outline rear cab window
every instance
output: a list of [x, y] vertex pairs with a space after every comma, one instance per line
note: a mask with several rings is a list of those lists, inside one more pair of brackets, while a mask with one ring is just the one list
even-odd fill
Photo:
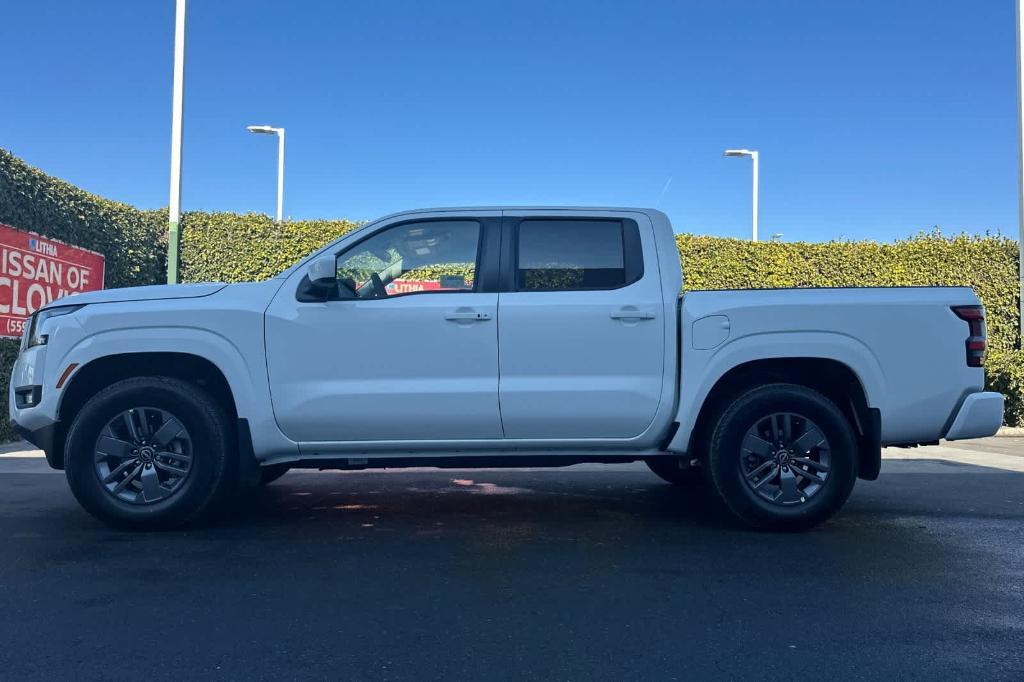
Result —
[[514, 286], [517, 291], [577, 291], [617, 289], [638, 281], [643, 276], [643, 264], [638, 225], [632, 220], [593, 218], [522, 219], [515, 228], [515, 267]]

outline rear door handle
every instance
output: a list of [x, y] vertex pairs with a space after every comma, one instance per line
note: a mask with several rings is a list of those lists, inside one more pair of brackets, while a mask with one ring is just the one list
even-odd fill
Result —
[[491, 319], [491, 317], [488, 313], [471, 311], [457, 311], [445, 314], [445, 319], [449, 321], [460, 322], [467, 322], [486, 321]]
[[655, 313], [636, 310], [624, 309], [610, 313], [610, 318], [618, 320], [649, 320], [657, 318]]

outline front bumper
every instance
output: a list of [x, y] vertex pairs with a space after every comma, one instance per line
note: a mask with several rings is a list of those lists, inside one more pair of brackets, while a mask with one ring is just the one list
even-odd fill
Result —
[[1002, 394], [995, 392], [980, 392], [967, 395], [945, 437], [946, 441], [984, 437], [994, 435], [1002, 424], [1004, 407], [1004, 398]]
[[[10, 383], [8, 387], [9, 417], [13, 427], [20, 436], [44, 451], [49, 465], [57, 469], [63, 469], [64, 450], [63, 445], [64, 428], [57, 415], [60, 391], [49, 389], [57, 381], [47, 373], [47, 357], [48, 345], [39, 345], [21, 351], [12, 368]], [[35, 399], [28, 403], [19, 397], [19, 391], [39, 387]]]
[[36, 429], [29, 429], [20, 425], [16, 422], [12, 422], [13, 429], [23, 438], [43, 451], [49, 466], [54, 469], [64, 470], [63, 442], [58, 431], [59, 424], [55, 423]]

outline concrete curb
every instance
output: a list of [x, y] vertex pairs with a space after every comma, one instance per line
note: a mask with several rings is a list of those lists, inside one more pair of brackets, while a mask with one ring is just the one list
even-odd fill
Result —
[[1016, 427], [1002, 426], [996, 434], [996, 437], [1024, 437], [1024, 427]]
[[38, 451], [36, 447], [24, 440], [21, 440], [10, 443], [0, 444], [0, 454], [21, 453], [21, 452]]

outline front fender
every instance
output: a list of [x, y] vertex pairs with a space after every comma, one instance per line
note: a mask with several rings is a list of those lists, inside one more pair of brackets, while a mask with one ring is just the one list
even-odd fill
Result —
[[221, 370], [231, 389], [239, 417], [251, 417], [253, 410], [254, 398], [266, 392], [265, 367], [262, 373], [253, 371], [246, 362], [240, 350], [226, 337], [204, 329], [184, 327], [148, 327], [131, 330], [130, 334], [123, 330], [106, 330], [84, 337], [64, 352], [56, 365], [63, 368], [74, 362], [82, 367], [99, 358], [128, 353], [186, 353], [207, 359]]
[[702, 406], [719, 380], [731, 370], [743, 364], [757, 360], [808, 358], [834, 360], [847, 366], [860, 381], [869, 407], [883, 407], [880, 403], [886, 394], [884, 374], [879, 360], [867, 345], [852, 336], [835, 332], [774, 332], [748, 335], [734, 339], [714, 349], [706, 350], [684, 350], [681, 366], [680, 395], [676, 419], [679, 426], [668, 446], [669, 451], [682, 453], [686, 452]]
[[[229, 338], [211, 330], [193, 327], [169, 327], [152, 326], [131, 329], [130, 333], [123, 329], [113, 329], [96, 332], [79, 340], [62, 353], [54, 369], [76, 363], [82, 368], [92, 361], [105, 357], [129, 353], [186, 353], [202, 357], [215, 365], [222, 373], [231, 391], [238, 417], [247, 421], [251, 433], [254, 455], [259, 459], [297, 452], [297, 445], [282, 434], [276, 425], [271, 408], [271, 399], [261, 334], [254, 339], [243, 339], [251, 348], [240, 348]], [[252, 362], [247, 362], [246, 357], [254, 358]]]

